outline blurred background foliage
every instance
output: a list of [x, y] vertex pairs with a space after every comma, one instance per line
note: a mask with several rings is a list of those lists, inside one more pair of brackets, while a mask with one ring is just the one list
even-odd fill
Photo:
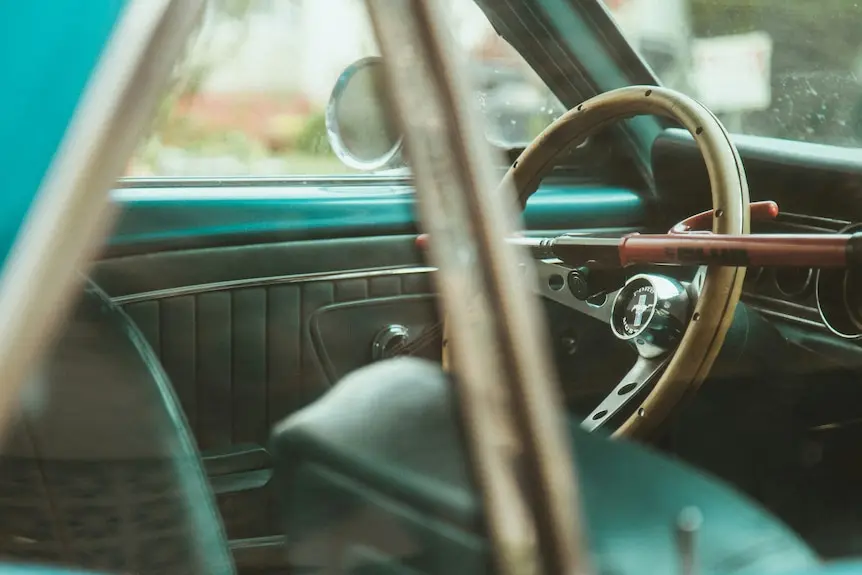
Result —
[[[185, 59], [175, 68], [171, 89], [159, 106], [150, 135], [142, 145], [133, 161], [129, 171], [135, 175], [159, 174], [172, 168], [160, 165], [162, 158], [174, 155], [180, 164], [192, 157], [222, 157], [226, 163], [245, 167], [237, 169], [248, 171], [249, 165], [259, 161], [264, 170], [285, 170], [291, 173], [344, 172], [348, 170], [334, 155], [328, 143], [323, 109], [309, 109], [303, 94], [279, 93], [267, 94], [262, 98], [257, 94], [236, 94], [214, 100], [209, 95], [203, 94], [201, 88], [215, 68], [228, 62], [249, 36], [249, 16], [258, 0], [209, 0], [204, 24], [189, 41]], [[234, 33], [228, 45], [216, 38], [225, 24], [231, 25]], [[265, 127], [255, 126], [259, 121], [265, 114]]]

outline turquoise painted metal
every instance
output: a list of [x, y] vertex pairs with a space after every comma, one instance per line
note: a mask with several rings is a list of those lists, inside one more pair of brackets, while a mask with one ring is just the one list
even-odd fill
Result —
[[[121, 207], [121, 216], [109, 243], [115, 247], [142, 244], [174, 243], [178, 240], [199, 241], [244, 237], [267, 236], [283, 240], [409, 233], [416, 232], [413, 189], [407, 183], [398, 185], [380, 185], [363, 187], [291, 186], [186, 188], [181, 186], [170, 188], [126, 188], [115, 190], [112, 197]], [[594, 229], [608, 227], [639, 227], [646, 221], [646, 203], [636, 192], [622, 188], [558, 183], [543, 185], [531, 199], [525, 213], [525, 225], [532, 230]]]
[[5, 260], [44, 177], [50, 166], [87, 84], [125, 4], [125, 0], [108, 0], [88, 1], [27, 0], [0, 2], [0, 86], [0, 174], [0, 263]]

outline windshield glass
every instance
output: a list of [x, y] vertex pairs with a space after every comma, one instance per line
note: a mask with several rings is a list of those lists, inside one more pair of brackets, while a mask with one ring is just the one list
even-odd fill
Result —
[[716, 112], [731, 132], [843, 146], [859, 146], [862, 142], [862, 19], [860, 3], [840, 0], [761, 0], [756, 2], [719, 0], [605, 0], [623, 32], [665, 85], [685, 92], [701, 101]]
[[[184, 62], [177, 68], [174, 87], [162, 103], [154, 129], [133, 158], [126, 175], [134, 177], [325, 175], [355, 171], [337, 159], [327, 139], [325, 109], [337, 78], [352, 62], [380, 54], [363, 3], [349, 0], [322, 0], [315, 2], [249, 0], [245, 1], [211, 0], [205, 20]], [[446, 0], [455, 25], [454, 34], [468, 60], [477, 106], [484, 112], [488, 139], [503, 149], [523, 147], [565, 110], [524, 60], [493, 28], [483, 13], [471, 0]]]

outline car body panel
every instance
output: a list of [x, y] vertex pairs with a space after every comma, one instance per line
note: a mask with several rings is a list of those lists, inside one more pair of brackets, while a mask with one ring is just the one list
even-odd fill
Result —
[[[413, 189], [409, 181], [397, 180], [366, 183], [322, 179], [318, 182], [290, 181], [264, 185], [244, 182], [176, 183], [172, 186], [157, 186], [124, 187], [114, 191], [113, 199], [121, 209], [119, 220], [108, 244], [108, 253], [113, 255], [181, 248], [246, 244], [251, 242], [325, 239], [410, 233], [416, 231]], [[544, 185], [531, 201], [525, 213], [526, 227], [531, 230], [595, 229], [640, 226], [646, 217], [646, 204], [636, 191], [594, 184], [561, 181]]]
[[5, 260], [22, 225], [39, 188], [57, 153], [88, 83], [125, 5], [125, 1], [84, 2], [73, 10], [60, 8], [49, 0], [29, 0], [25, 2], [0, 2], [0, 21], [4, 25], [0, 34], [0, 71], [10, 82], [0, 93], [0, 156], [5, 160], [0, 171], [0, 189], [3, 193], [0, 215], [0, 261]]

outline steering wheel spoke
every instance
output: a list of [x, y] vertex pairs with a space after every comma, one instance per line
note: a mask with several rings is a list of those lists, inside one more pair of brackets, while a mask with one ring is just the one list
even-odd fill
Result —
[[569, 267], [564, 265], [558, 260], [538, 260], [535, 265], [538, 277], [538, 291], [540, 295], [578, 312], [610, 324], [612, 304], [620, 290], [615, 290], [587, 300], [580, 299], [573, 294], [569, 283], [571, 274], [573, 270]]
[[[691, 284], [685, 284], [666, 276], [650, 274], [636, 274], [626, 281], [624, 287], [616, 291], [602, 303], [591, 304], [574, 296], [568, 286], [569, 268], [555, 261], [543, 260], [538, 267], [542, 294], [571, 308], [607, 322], [616, 337], [631, 344], [638, 352], [637, 362], [605, 398], [581, 424], [584, 429], [592, 431], [615, 419], [624, 408], [660, 377], [685, 333], [694, 304], [699, 296], [706, 269], [700, 270]], [[642, 417], [646, 413], [637, 413]]]
[[594, 431], [607, 422], [612, 420], [624, 407], [637, 397], [644, 388], [655, 381], [661, 373], [671, 358], [671, 354], [667, 353], [658, 357], [646, 358], [639, 355], [635, 364], [612, 391], [581, 423], [581, 427], [588, 431]]

